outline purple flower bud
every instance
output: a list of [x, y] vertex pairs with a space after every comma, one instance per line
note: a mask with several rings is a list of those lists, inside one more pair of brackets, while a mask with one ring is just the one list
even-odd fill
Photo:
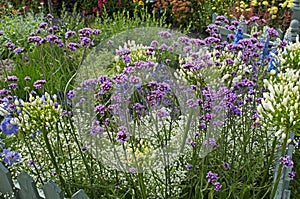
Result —
[[17, 47], [14, 51], [15, 54], [19, 54], [23, 52], [25, 50], [23, 48]]
[[188, 171], [192, 170], [193, 166], [194, 165], [188, 164], [187, 163], [186, 168]]

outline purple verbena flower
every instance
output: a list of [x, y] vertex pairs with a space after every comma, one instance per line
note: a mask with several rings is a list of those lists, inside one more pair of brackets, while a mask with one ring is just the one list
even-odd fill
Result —
[[55, 43], [53, 42], [59, 38], [55, 35], [51, 34], [52, 35], [47, 35], [46, 38], [47, 41], [51, 43]]
[[7, 42], [5, 45], [5, 47], [9, 50], [13, 50], [15, 48], [15, 44], [11, 42]]
[[124, 142], [129, 140], [130, 136], [126, 129], [126, 127], [122, 126], [121, 126], [118, 133], [117, 132], [116, 140], [119, 141], [120, 144], [123, 144]]
[[85, 28], [81, 29], [78, 31], [80, 35], [84, 37], [88, 37], [89, 35], [93, 34], [93, 30], [90, 28]]
[[157, 116], [161, 118], [166, 117], [170, 115], [169, 112], [168, 112], [164, 109], [163, 108], [158, 110], [157, 109], [156, 115], [157, 113]]
[[288, 172], [288, 175], [291, 180], [295, 180], [294, 179], [296, 175], [296, 172], [294, 171], [290, 171], [292, 172]]
[[46, 84], [46, 80], [38, 80], [36, 81], [35, 81], [33, 85], [36, 89], [40, 89], [42, 86], [42, 85]]
[[93, 32], [94, 35], [97, 35], [101, 33], [102, 31], [98, 29], [94, 29]]
[[279, 33], [273, 28], [267, 28], [267, 33], [272, 37], [280, 37]]
[[30, 81], [32, 79], [28, 76], [27, 76], [23, 79], [26, 81]]
[[66, 39], [75, 35], [75, 32], [73, 31], [68, 31], [65, 33], [65, 37]]
[[7, 76], [6, 81], [18, 81], [18, 78], [15, 76]]
[[188, 171], [192, 170], [193, 166], [194, 165], [188, 164], [187, 163], [186, 168]]
[[29, 165], [27, 166], [33, 167], [35, 164], [33, 160], [28, 160], [27, 164]]
[[169, 38], [173, 36], [172, 35], [170, 32], [166, 31], [161, 31], [157, 34], [161, 37]]
[[283, 164], [287, 169], [287, 167], [291, 167], [295, 164], [294, 163], [290, 156], [287, 155], [283, 157], [280, 157], [280, 163]]
[[71, 90], [66, 93], [68, 94], [66, 94], [68, 99], [71, 100], [73, 99], [74, 96], [75, 98], [76, 92], [75, 90]]
[[19, 47], [17, 47], [14, 51], [15, 54], [19, 54], [23, 52], [25, 50], [23, 48]]
[[213, 182], [214, 188], [215, 191], [219, 192], [221, 190], [222, 186], [220, 183], [221, 182]]
[[105, 92], [110, 90], [111, 89], [113, 85], [111, 81], [106, 81], [102, 83], [100, 87], [101, 89], [101, 91]]
[[132, 50], [124, 48], [122, 49], [116, 50], [116, 54], [120, 56], [127, 55], [128, 55], [132, 52], [130, 51]]
[[18, 88], [18, 87], [16, 83], [12, 83], [8, 85], [10, 89], [15, 90]]
[[213, 171], [209, 171], [206, 176], [206, 177], [208, 180], [208, 182], [215, 182], [218, 178], [218, 174], [216, 173], [211, 172]]
[[76, 43], [71, 42], [67, 44], [67, 48], [72, 51], [75, 51], [78, 47], [79, 49], [80, 45]]
[[158, 48], [161, 50], [168, 50], [168, 46], [164, 43]]
[[80, 37], [81, 41], [81, 46], [85, 46], [91, 44], [89, 45], [93, 45], [93, 44], [92, 40], [88, 37]]
[[95, 136], [98, 135], [99, 135], [103, 133], [105, 129], [103, 127], [99, 126], [99, 121], [95, 120], [92, 122], [91, 133], [90, 131], [91, 135]]
[[178, 38], [178, 41], [185, 44], [189, 44], [190, 40], [189, 38], [185, 36], [182, 36]]
[[225, 162], [223, 165], [223, 166], [225, 170], [229, 170], [230, 168], [230, 166], [228, 162]]
[[98, 105], [94, 108], [94, 112], [99, 112], [97, 113], [104, 114], [105, 112], [105, 105], [101, 104]]
[[47, 22], [43, 22], [39, 24], [39, 28], [44, 28], [49, 24]]

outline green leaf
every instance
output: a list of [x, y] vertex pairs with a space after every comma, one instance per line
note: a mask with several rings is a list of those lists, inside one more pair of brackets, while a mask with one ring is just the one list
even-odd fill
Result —
[[213, 199], [214, 191], [215, 190], [211, 190], [208, 195], [208, 199]]

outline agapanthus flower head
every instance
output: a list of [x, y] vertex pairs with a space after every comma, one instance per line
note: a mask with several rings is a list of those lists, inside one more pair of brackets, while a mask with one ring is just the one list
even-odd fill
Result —
[[9, 115], [10, 116], [6, 116], [1, 123], [1, 130], [2, 130], [4, 134], [9, 135], [15, 134], [18, 133], [18, 127], [15, 123], [13, 118]]
[[3, 35], [4, 31], [2, 30], [0, 30], [0, 36]]
[[22, 158], [21, 155], [17, 152], [12, 151], [8, 149], [4, 149], [2, 153], [1, 154], [1, 155], [3, 158], [4, 163], [10, 166], [11, 166], [15, 163], [16, 163], [20, 162]]

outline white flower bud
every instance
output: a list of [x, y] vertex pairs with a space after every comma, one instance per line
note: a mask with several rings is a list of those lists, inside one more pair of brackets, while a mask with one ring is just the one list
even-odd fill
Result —
[[282, 133], [282, 136], [281, 136], [283, 140], [286, 138], [286, 133]]
[[292, 91], [294, 92], [292, 93], [297, 93], [298, 89], [298, 86], [294, 86], [296, 87], [293, 87]]
[[231, 75], [227, 74], [223, 76], [222, 79], [225, 80], [229, 78], [230, 76]]
[[257, 107], [257, 110], [259, 114], [262, 114], [263, 113], [263, 109], [261, 104], [260, 103]]
[[275, 131], [275, 136], [278, 137], [282, 134], [283, 130], [281, 129], [279, 130], [276, 132]]
[[288, 100], [287, 98], [286, 98], [284, 98], [282, 102], [282, 103], [286, 108]]
[[275, 75], [276, 74], [276, 70], [272, 69], [270, 72], [271, 75]]
[[290, 113], [290, 123], [292, 123], [294, 119], [294, 112], [292, 110]]
[[275, 93], [275, 92], [272, 85], [270, 83], [268, 86], [268, 90], [271, 92], [269, 93], [273, 93], [271, 94]]

